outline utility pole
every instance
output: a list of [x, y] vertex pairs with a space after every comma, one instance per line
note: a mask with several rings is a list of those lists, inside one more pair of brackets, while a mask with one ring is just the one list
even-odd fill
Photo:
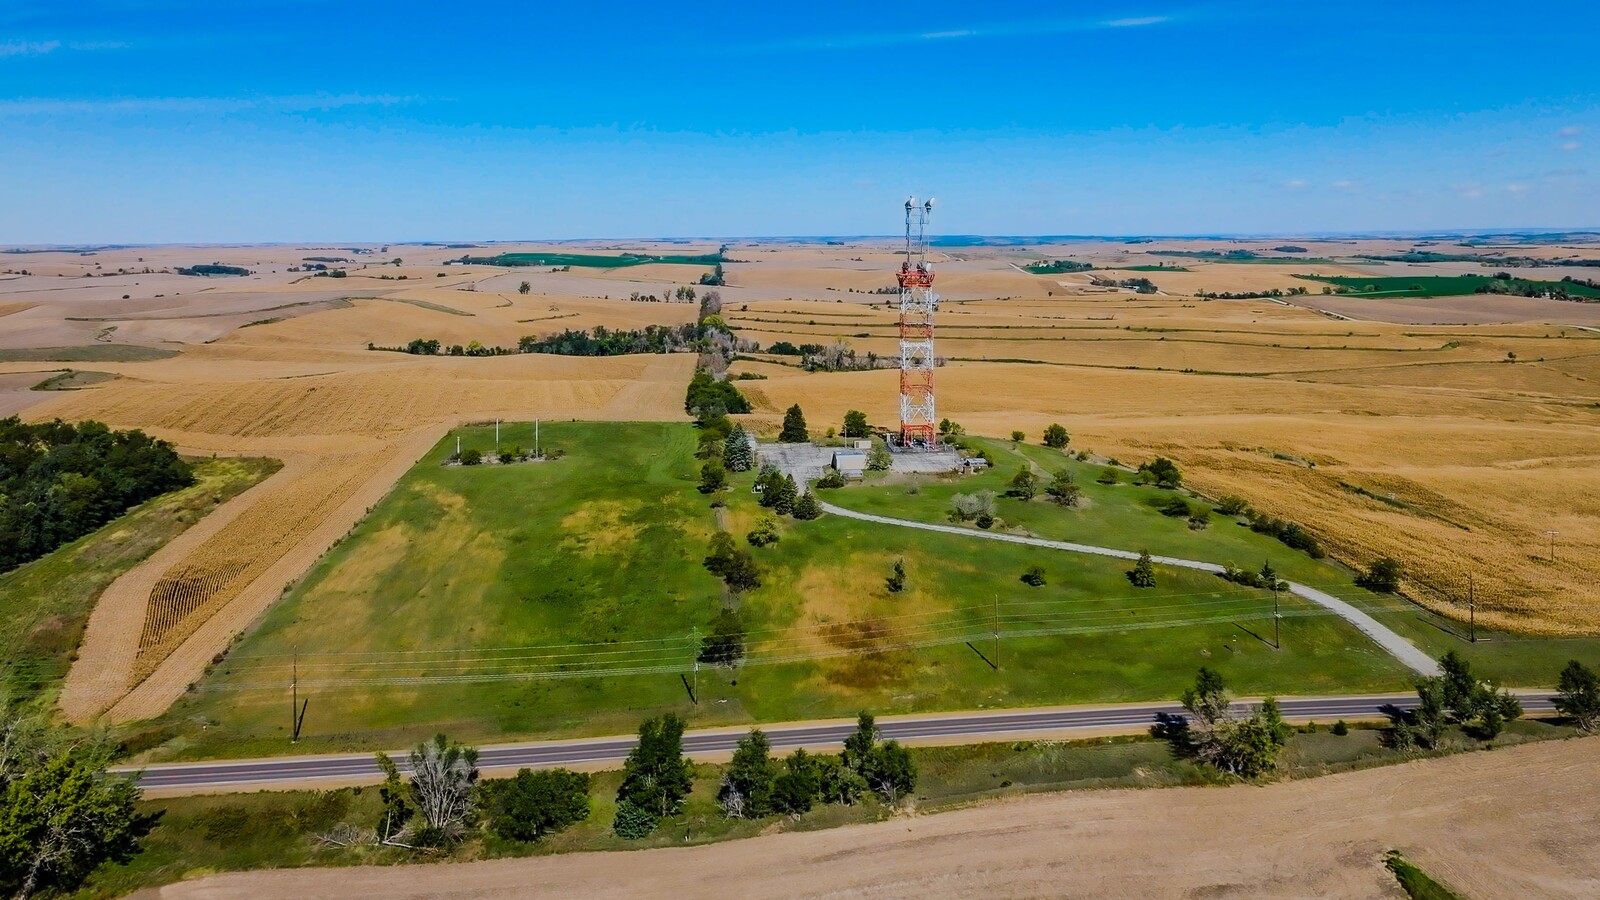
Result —
[[535, 459], [542, 459], [542, 453], [540, 450], [539, 438], [540, 432], [540, 420], [536, 419], [535, 428]]
[[495, 451], [497, 460], [500, 458], [500, 419], [497, 417], [495, 421], [496, 434], [495, 441]]
[[1476, 643], [1475, 620], [1475, 599], [1474, 580], [1473, 575], [1469, 573], [1469, 615], [1470, 643]]
[[456, 436], [456, 457], [459, 461], [461, 454], [461, 439], [458, 433]]
[[1280, 633], [1280, 628], [1281, 616], [1279, 610], [1279, 597], [1278, 582], [1274, 576], [1272, 588], [1274, 607], [1274, 650], [1281, 650]]
[[995, 665], [997, 668], [1000, 660], [998, 650], [1000, 643], [1000, 626], [998, 597], [996, 593], [993, 597], [994, 601], [993, 622], [993, 636], [994, 646], [993, 650], [995, 657]]
[[1555, 552], [1555, 540], [1559, 532], [1555, 530], [1547, 530], [1543, 533], [1550, 538], [1550, 554], [1549, 558], [1553, 563], [1556, 559]]
[[692, 671], [693, 669], [693, 694], [697, 705], [698, 703], [698, 674], [700, 666], [699, 655], [699, 650], [700, 640], [697, 626], [691, 630], [691, 652], [693, 656]]
[[291, 743], [297, 743], [300, 719], [297, 686], [297, 672], [298, 654], [296, 645], [293, 651], [292, 674], [291, 726]]

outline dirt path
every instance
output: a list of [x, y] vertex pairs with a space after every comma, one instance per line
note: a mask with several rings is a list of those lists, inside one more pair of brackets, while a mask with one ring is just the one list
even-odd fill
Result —
[[67, 674], [58, 704], [67, 719], [76, 724], [87, 724], [108, 709], [129, 690], [150, 593], [162, 575], [263, 497], [276, 479], [292, 480], [303, 461], [287, 460], [284, 468], [215, 509], [106, 587], [91, 613], [77, 658]]
[[588, 853], [428, 867], [329, 869], [242, 873], [208, 877], [142, 895], [167, 900], [258, 898], [371, 898], [654, 897], [990, 896], [1149, 897], [1403, 897], [1380, 861], [1384, 851], [1396, 847], [1434, 876], [1474, 899], [1600, 896], [1600, 739], [1590, 738], [1433, 760], [1271, 786], [1095, 791], [1036, 796], [936, 815], [824, 831], [775, 835], [702, 847], [619, 853]]
[[[383, 448], [382, 461], [367, 480], [329, 516], [321, 521], [292, 549], [282, 556], [225, 606], [210, 617], [148, 676], [111, 707], [107, 716], [113, 723], [151, 718], [164, 712], [198, 679], [216, 654], [227, 648], [234, 635], [248, 628], [282, 593], [286, 586], [302, 575], [381, 500], [405, 472], [447, 431], [446, 425], [423, 427]], [[138, 642], [138, 632], [133, 632], [132, 641]]]

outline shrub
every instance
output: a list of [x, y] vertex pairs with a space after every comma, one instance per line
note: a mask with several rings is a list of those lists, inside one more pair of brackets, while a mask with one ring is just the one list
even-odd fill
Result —
[[1237, 516], [1247, 514], [1250, 509], [1248, 502], [1244, 499], [1235, 495], [1228, 495], [1221, 498], [1216, 508], [1217, 513], [1230, 516]]
[[905, 566], [902, 559], [897, 559], [892, 566], [891, 575], [886, 578], [886, 587], [892, 593], [898, 593], [904, 591], [906, 576]]
[[461, 464], [467, 466], [475, 466], [480, 464], [484, 458], [479, 450], [470, 448], [462, 452], [460, 459]]
[[1374, 592], [1391, 593], [1399, 589], [1401, 577], [1401, 567], [1398, 561], [1385, 557], [1376, 561], [1364, 572], [1357, 575], [1354, 582], [1358, 585]]
[[763, 547], [779, 542], [778, 523], [775, 517], [768, 515], [758, 520], [755, 526], [747, 535], [747, 540], [752, 546]]
[[1176, 489], [1182, 485], [1182, 475], [1175, 463], [1164, 457], [1157, 458], [1141, 465], [1138, 472], [1142, 479], [1149, 483], [1153, 483], [1159, 487], [1170, 489]]
[[1022, 582], [1030, 586], [1036, 587], [1043, 586], [1046, 582], [1044, 569], [1041, 566], [1035, 565], [1029, 568], [1020, 578]]
[[845, 486], [845, 481], [842, 475], [836, 470], [831, 468], [820, 478], [812, 485], [817, 489], [837, 489]]
[[969, 521], [983, 515], [987, 515], [992, 518], [995, 512], [995, 494], [991, 491], [984, 490], [969, 494], [956, 494], [951, 498], [952, 510], [952, 517], [957, 521]]
[[1020, 430], [1013, 430], [1011, 433], [1011, 440], [1015, 443], [1021, 443], [1025, 441], [1025, 433]]
[[1120, 473], [1118, 469], [1109, 466], [1104, 468], [1097, 479], [1097, 483], [1104, 485], [1114, 485], [1120, 483]]
[[1046, 428], [1043, 434], [1043, 442], [1045, 446], [1057, 449], [1063, 449], [1070, 443], [1070, 437], [1066, 429], [1061, 424], [1052, 424]]
[[492, 798], [492, 828], [497, 835], [508, 840], [533, 842], [548, 834], [560, 831], [587, 818], [590, 812], [589, 775], [558, 768], [535, 771], [520, 769], [514, 778], [488, 788]]
[[1183, 518], [1192, 515], [1191, 507], [1185, 499], [1179, 496], [1174, 495], [1165, 499], [1158, 507], [1161, 513], [1166, 516], [1176, 518]]
[[1061, 471], [1054, 474], [1050, 483], [1045, 490], [1051, 501], [1065, 507], [1071, 507], [1076, 506], [1081, 496], [1081, 490], [1076, 484], [1073, 475], [1067, 471]]
[[992, 528], [995, 523], [994, 517], [986, 513], [982, 513], [975, 519], [974, 523], [978, 528], [986, 530]]
[[1331, 734], [1338, 736], [1345, 736], [1349, 734], [1349, 727], [1345, 721], [1341, 719], [1334, 724], [1331, 729]]

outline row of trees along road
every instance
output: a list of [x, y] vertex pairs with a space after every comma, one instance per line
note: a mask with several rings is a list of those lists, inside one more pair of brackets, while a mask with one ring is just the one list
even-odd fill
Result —
[[[1237, 709], [1220, 673], [1202, 666], [1193, 685], [1179, 698], [1187, 715], [1160, 714], [1150, 733], [1169, 742], [1176, 754], [1194, 759], [1229, 775], [1251, 780], [1268, 774], [1278, 767], [1280, 754], [1295, 730], [1284, 721], [1276, 700], [1270, 697], [1244, 711]], [[1522, 705], [1509, 692], [1474, 676], [1469, 663], [1452, 649], [1439, 659], [1442, 674], [1417, 681], [1418, 702], [1414, 708], [1386, 707], [1390, 722], [1383, 734], [1384, 744], [1403, 753], [1442, 749], [1453, 725], [1461, 735], [1486, 743], [1501, 735], [1507, 724], [1523, 715]], [[1564, 721], [1585, 734], [1600, 729], [1600, 673], [1574, 659], [1561, 670], [1553, 706]], [[1333, 728], [1336, 735], [1349, 731], [1342, 721]]]

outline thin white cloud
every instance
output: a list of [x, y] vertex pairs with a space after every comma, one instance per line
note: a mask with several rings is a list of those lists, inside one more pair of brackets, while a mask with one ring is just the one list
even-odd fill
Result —
[[28, 98], [13, 100], [0, 100], [0, 117], [131, 114], [152, 113], [226, 113], [261, 109], [292, 112], [331, 109], [353, 106], [390, 105], [412, 102], [417, 98], [383, 95], [339, 94], [250, 97], [154, 97], [95, 100], [52, 98]]
[[5, 58], [23, 56], [35, 56], [48, 54], [58, 49], [62, 46], [60, 41], [54, 40], [47, 41], [10, 41], [0, 42], [0, 58]]
[[1525, 193], [1528, 189], [1528, 185], [1520, 183], [1510, 183], [1505, 186], [1505, 191], [1515, 196], [1519, 196]]
[[1565, 152], [1572, 152], [1581, 148], [1582, 144], [1578, 141], [1568, 141], [1560, 145], [1560, 149]]
[[1308, 182], [1305, 179], [1295, 178], [1284, 181], [1284, 187], [1293, 190], [1302, 190], [1308, 186]]
[[1106, 20], [1071, 20], [1051, 19], [1003, 23], [920, 32], [844, 35], [832, 37], [803, 37], [771, 44], [753, 45], [744, 49], [835, 50], [861, 49], [937, 40], [941, 41], [1055, 35], [1113, 29], [1150, 26], [1172, 22], [1173, 16], [1155, 16], [1129, 17]]
[[1332, 182], [1331, 187], [1337, 190], [1344, 191], [1350, 191], [1360, 188], [1360, 183], [1356, 181], [1347, 179], [1342, 179]]
[[1559, 137], [1568, 138], [1575, 137], [1583, 132], [1583, 126], [1573, 125], [1561, 128], [1557, 133]]
[[1481, 198], [1485, 192], [1480, 184], [1474, 183], [1451, 184], [1451, 190], [1464, 199], [1474, 199]]

